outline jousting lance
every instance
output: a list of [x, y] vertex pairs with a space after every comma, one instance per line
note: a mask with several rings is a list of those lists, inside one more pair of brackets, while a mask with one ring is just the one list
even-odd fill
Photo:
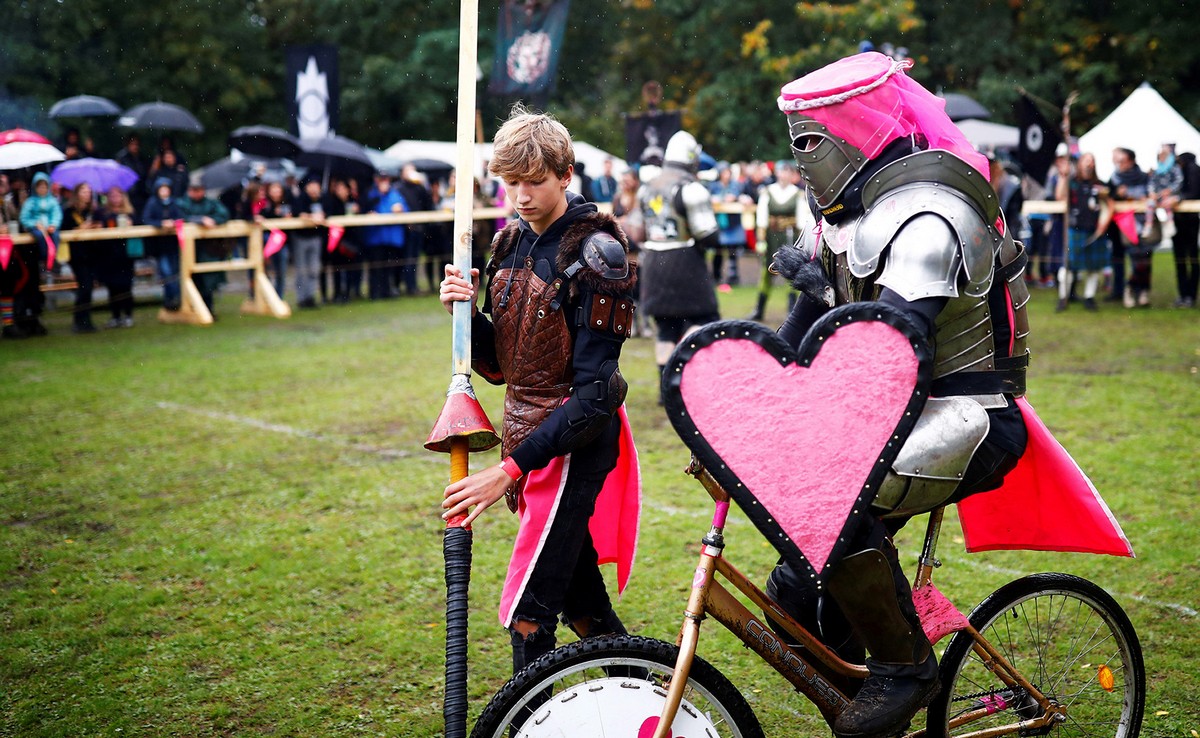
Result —
[[[453, 304], [452, 375], [444, 406], [425, 445], [428, 450], [450, 453], [450, 483], [460, 480], [469, 474], [468, 452], [490, 449], [500, 441], [474, 393], [470, 379], [470, 340], [472, 301], [458, 301]], [[467, 710], [467, 632], [468, 596], [472, 551], [472, 531], [464, 522], [466, 514], [447, 520], [443, 544], [447, 593], [446, 626], [445, 693], [443, 711], [446, 738], [465, 738]], [[472, 223], [473, 199], [470, 195], [474, 155], [478, 18], [478, 0], [462, 0], [460, 7], [460, 33], [456, 153], [456, 169], [459, 183], [468, 183], [455, 200], [453, 228], [454, 263], [469, 280], [471, 269]]]

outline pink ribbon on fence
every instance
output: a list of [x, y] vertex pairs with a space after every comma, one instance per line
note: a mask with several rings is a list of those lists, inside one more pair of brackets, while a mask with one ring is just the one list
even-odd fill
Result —
[[263, 249], [263, 258], [269, 258], [280, 251], [285, 245], [287, 238], [286, 234], [282, 231], [278, 229], [271, 229], [267, 240]]
[[185, 228], [185, 221], [181, 219], [174, 220], [174, 226], [179, 247], [181, 251], [185, 248], [186, 243]]
[[13, 249], [13, 243], [11, 237], [6, 234], [0, 237], [0, 269], [7, 270]]
[[55, 240], [50, 234], [46, 233], [45, 236], [45, 240], [47, 251], [47, 262], [46, 267], [48, 271], [53, 269], [55, 262], [57, 250], [57, 246]]
[[334, 224], [328, 227], [328, 236], [327, 251], [330, 253], [334, 252], [339, 244], [345, 232], [345, 227]]

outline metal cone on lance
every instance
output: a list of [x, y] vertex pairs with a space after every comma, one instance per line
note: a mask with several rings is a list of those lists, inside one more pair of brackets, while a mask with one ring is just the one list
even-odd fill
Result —
[[[470, 338], [472, 301], [454, 302], [452, 343], [453, 371], [444, 406], [425, 445], [429, 450], [450, 452], [450, 483], [466, 478], [469, 470], [468, 453], [494, 447], [500, 441], [473, 392], [470, 381]], [[472, 538], [472, 531], [463, 524], [466, 516], [461, 515], [447, 521], [443, 545], [447, 593], [445, 687], [443, 710], [446, 738], [465, 738], [467, 710], [467, 620]], [[460, 177], [471, 177], [474, 156], [478, 17], [478, 0], [462, 0], [460, 7], [459, 59], [456, 164]], [[453, 228], [454, 264], [470, 279], [472, 234], [472, 198], [460, 197], [455, 200]]]

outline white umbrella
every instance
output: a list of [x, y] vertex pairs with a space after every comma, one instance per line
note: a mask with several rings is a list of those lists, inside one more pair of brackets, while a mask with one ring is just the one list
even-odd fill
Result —
[[21, 169], [47, 163], [65, 160], [65, 154], [50, 144], [23, 142], [16, 142], [0, 146], [0, 170], [10, 170]]

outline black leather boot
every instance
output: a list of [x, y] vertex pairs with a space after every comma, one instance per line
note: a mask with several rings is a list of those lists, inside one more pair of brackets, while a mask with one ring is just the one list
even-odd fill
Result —
[[869, 549], [849, 556], [836, 564], [829, 581], [829, 589], [871, 655], [865, 661], [870, 675], [847, 709], [838, 716], [834, 724], [834, 732], [840, 738], [886, 738], [903, 732], [916, 712], [929, 703], [940, 688], [936, 659], [931, 646], [921, 628], [911, 597], [911, 590], [899, 567], [891, 541], [883, 543], [884, 551]]
[[[768, 578], [765, 589], [766, 594], [811, 634], [817, 637], [841, 659], [852, 664], [864, 664], [866, 651], [855, 635], [848, 621], [832, 597], [824, 596], [811, 584], [812, 580], [797, 573], [791, 565], [781, 560]], [[862, 681], [831, 673], [824, 675], [832, 684], [852, 699], [861, 686]], [[766, 622], [782, 640], [808, 660], [817, 658], [790, 636], [765, 612]]]
[[514, 628], [510, 628], [510, 639], [513, 651], [513, 671], [514, 675], [538, 658], [554, 650], [556, 643], [554, 628], [543, 626], [527, 636], [523, 635]]
[[[592, 616], [572, 619], [564, 615], [563, 622], [581, 639], [590, 638], [607, 635], [628, 635], [628, 632], [611, 606], [606, 613], [599, 617]], [[642, 668], [623, 666], [612, 666], [603, 668], [608, 677], [617, 677], [639, 679], [647, 679], [650, 673]]]

